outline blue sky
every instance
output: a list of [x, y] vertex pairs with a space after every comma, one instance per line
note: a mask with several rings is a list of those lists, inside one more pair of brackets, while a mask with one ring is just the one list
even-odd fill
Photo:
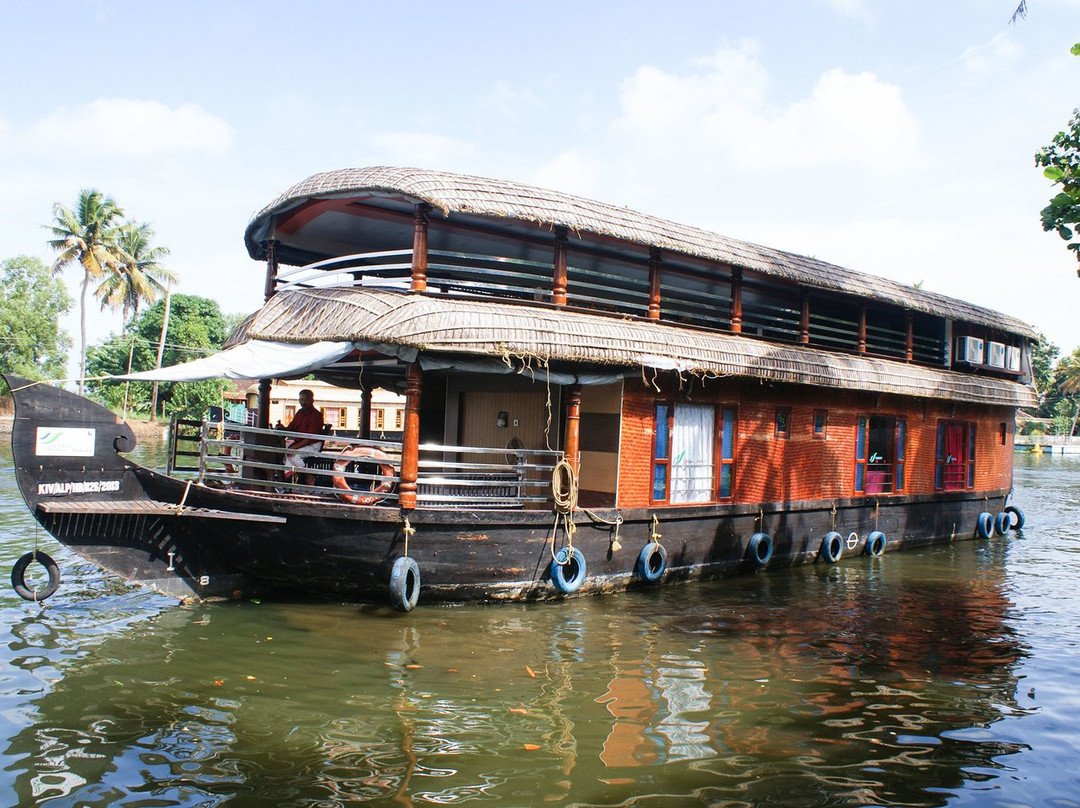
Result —
[[[53, 260], [45, 242], [53, 202], [73, 204], [80, 188], [92, 186], [112, 195], [130, 217], [153, 223], [183, 292], [214, 297], [227, 312], [249, 312], [260, 305], [263, 267], [246, 257], [241, 236], [250, 217], [288, 186], [318, 171], [362, 165], [409, 165], [519, 180], [572, 192], [953, 295], [1021, 317], [1043, 331], [1066, 352], [1080, 345], [1080, 278], [1063, 242], [1040, 229], [1038, 212], [1052, 193], [1032, 158], [1080, 105], [1080, 60], [1068, 51], [1080, 38], [1080, 0], [1030, 0], [1027, 19], [1008, 24], [1017, 0], [730, 2], [405, 2], [49, 2], [3, 4], [4, 44], [0, 54], [0, 259], [23, 253]], [[119, 329], [119, 313], [94, 313], [91, 342]], [[66, 328], [78, 335], [74, 310]], [[79, 277], [65, 275], [73, 294]]]

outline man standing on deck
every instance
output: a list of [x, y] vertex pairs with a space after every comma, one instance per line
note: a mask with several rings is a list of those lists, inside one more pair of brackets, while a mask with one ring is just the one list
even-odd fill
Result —
[[306, 472], [304, 458], [317, 453], [322, 450], [323, 414], [313, 406], [313, 391], [304, 388], [299, 394], [300, 408], [286, 427], [286, 431], [304, 433], [320, 436], [311, 438], [295, 437], [286, 441], [287, 454], [285, 458], [286, 474], [287, 480], [292, 474], [303, 473], [300, 482], [305, 485], [313, 485], [313, 476]]

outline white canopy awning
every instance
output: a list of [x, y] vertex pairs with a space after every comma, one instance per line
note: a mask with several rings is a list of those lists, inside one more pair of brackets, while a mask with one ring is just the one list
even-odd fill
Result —
[[217, 378], [246, 379], [281, 378], [303, 375], [342, 358], [353, 350], [353, 342], [334, 342], [326, 341], [307, 344], [300, 344], [259, 340], [251, 340], [213, 355], [177, 365], [113, 377], [124, 381], [158, 381], [185, 382]]

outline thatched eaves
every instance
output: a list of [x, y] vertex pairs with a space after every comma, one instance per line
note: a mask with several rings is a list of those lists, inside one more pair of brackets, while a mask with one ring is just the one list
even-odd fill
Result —
[[1033, 391], [1017, 382], [920, 366], [896, 361], [773, 343], [734, 334], [696, 330], [657, 322], [625, 319], [540, 306], [356, 288], [287, 290], [276, 295], [230, 340], [259, 339], [285, 342], [350, 341], [425, 353], [495, 357], [525, 363], [563, 362], [586, 367], [650, 368], [696, 374], [749, 377], [762, 380], [1008, 406], [1033, 406]]

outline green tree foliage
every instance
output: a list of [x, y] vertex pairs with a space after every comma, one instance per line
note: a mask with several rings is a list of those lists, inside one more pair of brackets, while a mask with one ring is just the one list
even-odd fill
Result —
[[94, 292], [105, 308], [121, 308], [123, 312], [123, 323], [127, 324], [138, 311], [143, 302], [152, 303], [166, 291], [168, 285], [176, 281], [175, 274], [161, 266], [161, 261], [170, 253], [168, 248], [151, 244], [155, 233], [148, 223], [138, 223], [129, 221], [120, 226], [116, 239], [118, 251], [116, 267], [104, 279]]
[[1040, 417], [1048, 417], [1052, 414], [1047, 404], [1047, 398], [1053, 387], [1055, 376], [1055, 362], [1059, 353], [1059, 347], [1052, 343], [1040, 331], [1038, 341], [1032, 345], [1032, 368], [1036, 389], [1040, 399]]
[[1054, 433], [1059, 434], [1071, 435], [1075, 433], [1077, 423], [1080, 418], [1080, 348], [1076, 348], [1071, 354], [1060, 359], [1054, 369], [1052, 382], [1046, 403], [1054, 423]]
[[[1080, 234], [1076, 231], [1080, 221], [1080, 108], [1074, 114], [1066, 128], [1055, 135], [1050, 144], [1042, 148], [1035, 156], [1036, 165], [1044, 168], [1044, 175], [1059, 187], [1059, 191], [1041, 211], [1043, 230], [1057, 232], [1060, 237], [1067, 242], [1067, 247], [1080, 263]], [[1080, 42], [1072, 47], [1073, 55], [1080, 55]], [[1080, 277], [1080, 267], [1076, 272]]]
[[[203, 297], [176, 294], [171, 299], [167, 343], [164, 351], [162, 365], [169, 366], [206, 355], [220, 348], [228, 333], [226, 320], [216, 302]], [[88, 351], [88, 370], [91, 377], [126, 374], [130, 355], [132, 372], [155, 368], [165, 308], [163, 299], [135, 316], [122, 334], [115, 336]], [[220, 405], [225, 384], [220, 379], [186, 383], [161, 383], [159, 387], [159, 408], [168, 416], [199, 418], [205, 414], [209, 406]], [[128, 411], [149, 415], [152, 384], [134, 382], [129, 385], [113, 380], [90, 380], [91, 393], [106, 405], [118, 410], [123, 409], [126, 391]]]
[[39, 259], [27, 256], [18, 256], [0, 263], [0, 371], [11, 372], [33, 379], [58, 379], [64, 377], [70, 339], [59, 326], [59, 318], [70, 309], [71, 300], [62, 281]]
[[83, 271], [80, 296], [80, 366], [79, 393], [83, 392], [86, 373], [86, 296], [91, 280], [103, 278], [119, 264], [119, 249], [117, 241], [117, 221], [124, 214], [112, 199], [93, 189], [83, 189], [73, 210], [59, 203], [54, 204], [54, 222], [49, 228], [53, 237], [48, 243], [58, 254], [53, 265], [53, 271], [58, 273], [69, 264], [78, 263]]

